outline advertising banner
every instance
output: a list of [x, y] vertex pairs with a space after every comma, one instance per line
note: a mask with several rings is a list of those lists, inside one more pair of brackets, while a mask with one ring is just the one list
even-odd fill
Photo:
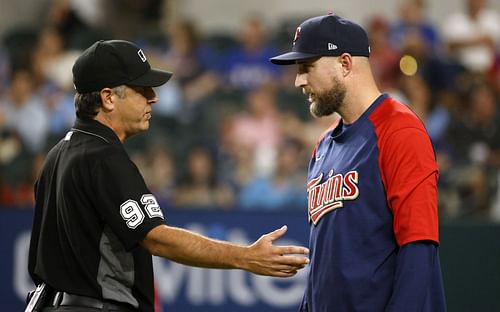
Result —
[[[154, 261], [156, 285], [163, 311], [205, 311], [266, 311], [273, 312], [296, 311], [303, 294], [307, 272], [306, 268], [292, 278], [273, 278], [255, 275], [239, 270], [219, 270], [188, 267], [155, 256]], [[274, 230], [284, 225], [288, 225], [288, 233], [275, 243], [282, 245], [297, 244], [307, 246], [308, 234], [307, 218], [305, 213], [294, 211], [284, 211], [277, 213], [204, 211], [194, 210], [178, 211], [180, 210], [164, 211], [168, 224], [182, 227], [213, 238], [227, 240], [237, 243], [246, 244], [253, 242], [263, 234]], [[0, 218], [1, 244], [0, 272], [2, 281], [1, 288], [0, 311], [23, 311], [25, 294], [34, 287], [27, 271], [28, 252], [32, 215], [32, 210], [16, 210], [2, 209]]]

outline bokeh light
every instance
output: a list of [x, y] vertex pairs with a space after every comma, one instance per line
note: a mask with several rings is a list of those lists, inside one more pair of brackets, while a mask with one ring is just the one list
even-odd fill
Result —
[[411, 76], [415, 75], [418, 69], [418, 65], [417, 61], [413, 56], [409, 55], [404, 55], [400, 60], [399, 64], [401, 72], [405, 75], [410, 76]]

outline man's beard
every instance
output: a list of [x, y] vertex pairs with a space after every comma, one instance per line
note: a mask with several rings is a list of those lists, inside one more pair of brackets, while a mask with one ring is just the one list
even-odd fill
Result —
[[327, 91], [315, 94], [315, 99], [314, 103], [310, 107], [310, 111], [313, 116], [319, 118], [319, 117], [328, 116], [334, 113], [339, 111], [339, 109], [343, 104], [345, 97], [346, 93], [346, 89], [344, 85], [336, 78], [333, 79], [334, 84], [333, 88]]

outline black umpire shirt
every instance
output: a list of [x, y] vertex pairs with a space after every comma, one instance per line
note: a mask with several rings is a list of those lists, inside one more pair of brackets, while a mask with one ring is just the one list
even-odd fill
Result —
[[101, 299], [107, 299], [129, 304], [141, 311], [154, 311], [154, 302], [152, 256], [139, 245], [147, 233], [153, 228], [164, 223], [163, 214], [155, 198], [148, 189], [138, 169], [130, 159], [118, 137], [110, 128], [92, 119], [77, 119], [74, 127], [48, 154], [41, 174], [35, 185], [35, 197], [36, 201], [29, 255], [29, 273], [36, 284], [43, 280], [56, 290]]

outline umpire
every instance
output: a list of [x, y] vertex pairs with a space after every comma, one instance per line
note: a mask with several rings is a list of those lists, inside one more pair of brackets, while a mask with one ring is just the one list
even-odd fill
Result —
[[286, 233], [286, 227], [264, 235], [251, 245], [243, 246], [211, 239], [186, 230], [166, 225], [163, 214], [155, 197], [147, 187], [137, 168], [129, 158], [123, 146], [125, 139], [149, 128], [152, 106], [158, 99], [153, 88], [167, 83], [172, 73], [151, 68], [143, 51], [131, 42], [119, 40], [97, 42], [82, 53], [73, 66], [74, 83], [77, 93], [75, 97], [76, 119], [74, 126], [48, 154], [42, 171], [35, 185], [36, 203], [29, 254], [29, 273], [36, 285], [47, 285], [48, 291], [43, 304], [43, 311], [154, 311], [152, 254], [188, 265], [211, 268], [243, 269], [257, 274], [281, 277], [293, 276], [308, 263], [306, 248], [297, 246], [275, 246], [272, 242]]

